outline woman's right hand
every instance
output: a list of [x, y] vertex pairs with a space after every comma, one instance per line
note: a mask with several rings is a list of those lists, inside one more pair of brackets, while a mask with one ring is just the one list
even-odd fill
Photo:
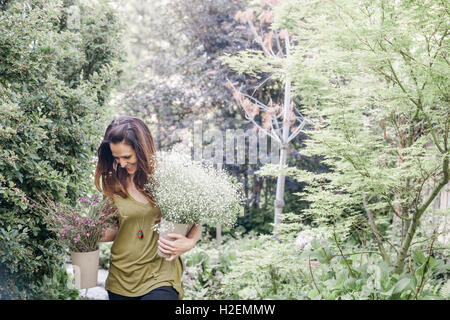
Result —
[[118, 228], [108, 228], [103, 231], [103, 235], [99, 242], [107, 242], [114, 241], [115, 238], [118, 233]]

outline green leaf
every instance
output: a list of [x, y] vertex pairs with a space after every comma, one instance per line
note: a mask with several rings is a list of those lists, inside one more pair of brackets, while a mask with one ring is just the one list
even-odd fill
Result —
[[352, 290], [356, 289], [356, 282], [355, 278], [352, 277], [347, 279], [344, 282], [344, 287], [348, 290]]
[[443, 285], [442, 286], [440, 290], [440, 296], [444, 299], [450, 299], [450, 279], [448, 279], [446, 283]]
[[34, 153], [30, 153], [29, 155], [31, 159], [36, 160], [40, 160], [40, 157], [38, 156]]
[[425, 256], [421, 250], [418, 249], [413, 251], [413, 257], [414, 261], [418, 264], [422, 264], [426, 261], [426, 257]]
[[420, 277], [422, 277], [428, 270], [428, 266], [425, 271], [426, 263], [423, 263], [415, 272], [416, 275]]
[[431, 268], [437, 264], [436, 258], [435, 260], [433, 257], [430, 257], [429, 260], [429, 266], [427, 267]]
[[340, 282], [334, 279], [330, 279], [323, 282], [323, 283], [328, 290], [332, 291], [338, 289], [340, 286]]
[[318, 250], [311, 252], [311, 257], [316, 259], [322, 264], [329, 264], [329, 261], [322, 250]]
[[347, 280], [349, 276], [349, 270], [347, 269], [343, 269], [337, 272], [336, 277], [337, 281], [343, 285], [346, 279]]
[[412, 288], [413, 283], [412, 282], [410, 278], [404, 278], [395, 283], [392, 294], [396, 294], [401, 292], [408, 288]]
[[308, 290], [308, 294], [307, 294], [310, 299], [312, 299], [316, 298], [319, 294], [318, 290], [315, 287], [313, 290], [312, 288], [309, 292]]

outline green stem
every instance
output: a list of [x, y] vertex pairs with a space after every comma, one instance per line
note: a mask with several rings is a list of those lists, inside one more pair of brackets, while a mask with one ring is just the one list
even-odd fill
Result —
[[339, 244], [337, 239], [335, 230], [336, 224], [336, 219], [334, 216], [334, 224], [333, 233], [334, 239], [340, 253], [340, 254], [344, 260], [352, 276], [352, 277], [356, 277], [355, 276], [351, 267], [347, 260], [343, 254], [342, 250]]
[[312, 270], [311, 265], [310, 256], [308, 256], [309, 269], [310, 271], [311, 277], [315, 287], [319, 293], [319, 294], [321, 293], [315, 281]]
[[434, 243], [436, 239], [436, 229], [434, 229], [433, 235], [433, 239], [430, 246], [428, 253], [428, 257], [426, 262], [425, 265], [422, 276], [420, 284], [415, 295], [414, 299], [417, 300], [418, 295], [420, 291], [422, 288], [425, 276], [428, 270], [428, 266], [430, 259], [433, 246]]
[[379, 249], [384, 261], [389, 265], [391, 264], [389, 257], [386, 253], [381, 237], [381, 236], [377, 228], [372, 210], [369, 209], [367, 200], [365, 196], [363, 196], [363, 204], [367, 214], [369, 220], [369, 224], [373, 233], [374, 233], [375, 239], [377, 243]]

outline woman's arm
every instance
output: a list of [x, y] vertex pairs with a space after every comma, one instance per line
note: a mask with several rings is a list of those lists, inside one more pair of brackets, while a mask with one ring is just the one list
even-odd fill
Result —
[[118, 228], [108, 228], [104, 230], [102, 238], [98, 241], [101, 242], [107, 242], [114, 241], [115, 238], [118, 233]]
[[194, 225], [190, 231], [187, 236], [184, 236], [179, 234], [175, 234], [169, 233], [167, 236], [175, 240], [172, 241], [160, 238], [158, 242], [159, 246], [159, 250], [163, 253], [171, 255], [171, 257], [166, 259], [166, 261], [172, 261], [180, 255], [192, 249], [197, 242], [201, 238], [202, 229], [201, 225]]

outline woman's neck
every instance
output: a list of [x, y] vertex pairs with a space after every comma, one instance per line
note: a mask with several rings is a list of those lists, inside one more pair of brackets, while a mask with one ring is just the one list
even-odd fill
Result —
[[134, 174], [130, 175], [127, 177], [127, 184], [130, 185], [134, 185], [133, 178], [134, 178]]

